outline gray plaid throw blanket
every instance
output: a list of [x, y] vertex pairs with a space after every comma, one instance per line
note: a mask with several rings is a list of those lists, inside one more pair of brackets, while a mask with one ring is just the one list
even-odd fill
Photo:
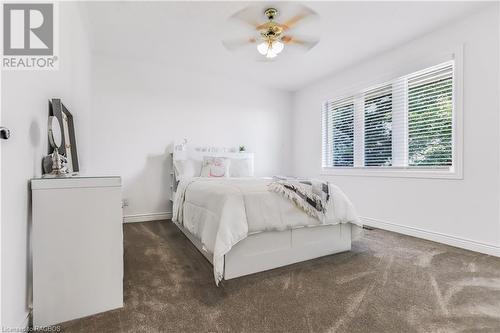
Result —
[[280, 194], [292, 201], [297, 206], [303, 210], [309, 215], [316, 218], [321, 221], [325, 221], [327, 210], [327, 205], [330, 199], [329, 186], [328, 182], [326, 182], [319, 180], [304, 180], [275, 177], [273, 182], [269, 184], [269, 190]]

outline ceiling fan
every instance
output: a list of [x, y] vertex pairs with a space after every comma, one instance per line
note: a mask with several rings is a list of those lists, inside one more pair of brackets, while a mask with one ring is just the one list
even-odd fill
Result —
[[242, 38], [222, 41], [228, 50], [234, 50], [250, 44], [256, 44], [257, 52], [269, 59], [274, 58], [287, 47], [302, 48], [302, 50], [308, 50], [315, 46], [318, 42], [318, 38], [303, 38], [295, 36], [292, 32], [300, 22], [307, 18], [313, 18], [318, 15], [312, 10], [304, 6], [300, 6], [298, 12], [289, 19], [281, 23], [276, 21], [277, 16], [281, 13], [275, 7], [265, 8], [263, 15], [267, 18], [267, 22], [260, 23], [252, 17], [256, 14], [247, 8], [234, 14], [231, 18], [243, 21], [252, 26], [255, 30], [251, 31], [256, 37]]

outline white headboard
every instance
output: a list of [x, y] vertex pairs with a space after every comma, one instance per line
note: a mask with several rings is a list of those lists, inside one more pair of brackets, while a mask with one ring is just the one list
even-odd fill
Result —
[[183, 160], [190, 159], [202, 161], [205, 156], [216, 157], [223, 157], [233, 159], [251, 159], [252, 168], [253, 170], [254, 158], [254, 154], [249, 152], [239, 152], [236, 148], [196, 146], [189, 145], [185, 142], [181, 144], [174, 144], [172, 153], [171, 154], [171, 159], [172, 163], [171, 168], [171, 200], [173, 200], [174, 194], [177, 188], [178, 181], [176, 178], [173, 164], [175, 160]]
[[253, 160], [255, 154], [247, 152], [238, 152], [237, 148], [215, 147], [211, 147], [193, 146], [186, 144], [181, 144], [179, 145], [174, 145], [173, 160], [181, 160], [186, 159], [203, 160], [203, 156], [219, 157], [223, 157], [235, 159], [245, 159], [250, 158]]

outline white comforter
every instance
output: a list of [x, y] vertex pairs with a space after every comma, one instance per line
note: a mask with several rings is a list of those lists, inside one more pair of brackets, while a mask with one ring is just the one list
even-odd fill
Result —
[[273, 179], [247, 178], [203, 178], [198, 177], [184, 180], [179, 183], [173, 205], [173, 221], [181, 224], [201, 241], [205, 249], [213, 254], [214, 277], [217, 284], [222, 280], [224, 268], [224, 255], [229, 252], [232, 247], [252, 233], [274, 230], [284, 230], [301, 226], [325, 224], [351, 223], [361, 226], [352, 204], [342, 191], [334, 185], [330, 185], [330, 206], [327, 220], [323, 223], [313, 218], [298, 208], [290, 201], [276, 193], [268, 191], [267, 186]]

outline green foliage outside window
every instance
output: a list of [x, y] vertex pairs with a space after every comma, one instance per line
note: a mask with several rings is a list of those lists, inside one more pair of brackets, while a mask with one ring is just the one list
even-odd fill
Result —
[[352, 104], [334, 108], [333, 116], [331, 120], [333, 123], [333, 143], [334, 141], [333, 150], [333, 166], [341, 167], [344, 166], [353, 166], [354, 160], [354, 105]]
[[365, 166], [391, 166], [392, 162], [392, 93], [390, 93], [365, 100]]
[[410, 166], [452, 166], [452, 78], [450, 77], [441, 80], [419, 85], [414, 87], [410, 87], [408, 93], [408, 112], [409, 120], [408, 124], [409, 140], [408, 158]]

